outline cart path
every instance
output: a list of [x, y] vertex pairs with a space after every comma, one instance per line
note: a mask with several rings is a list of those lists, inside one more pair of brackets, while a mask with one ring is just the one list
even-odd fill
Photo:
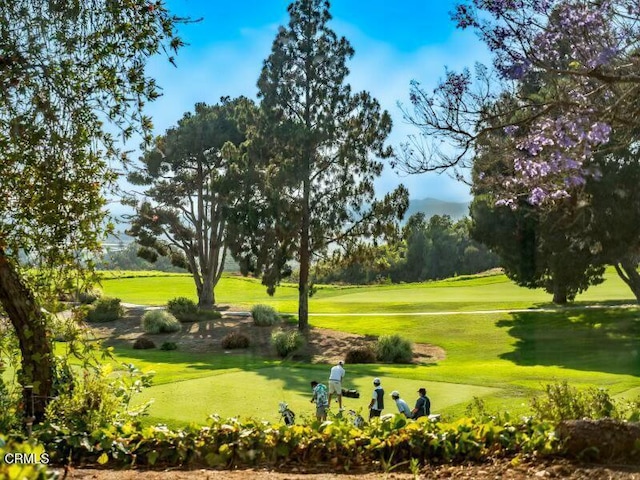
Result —
[[[640, 308], [639, 304], [622, 304], [618, 305], [586, 305], [558, 307], [529, 308], [509, 309], [478, 310], [464, 311], [441, 311], [419, 312], [365, 312], [357, 313], [323, 312], [319, 313], [309, 312], [309, 316], [322, 317], [328, 317], [343, 316], [347, 317], [388, 316], [432, 316], [455, 315], [475, 315], [509, 313], [548, 312], [550, 313], [555, 312], [589, 310], [620, 309], [625, 309]], [[165, 306], [151, 305], [142, 305], [127, 303], [121, 303], [125, 308], [138, 308], [148, 310], [162, 309], [166, 308]], [[251, 316], [251, 312], [247, 311], [229, 309], [221, 312], [224, 315]], [[278, 312], [284, 315], [296, 315], [298, 312]]]

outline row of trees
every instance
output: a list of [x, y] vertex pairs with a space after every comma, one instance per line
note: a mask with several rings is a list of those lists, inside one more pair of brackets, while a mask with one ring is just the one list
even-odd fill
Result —
[[411, 216], [404, 227], [400, 240], [362, 250], [360, 255], [344, 255], [338, 251], [329, 260], [318, 263], [315, 270], [315, 280], [319, 283], [332, 283], [339, 282], [361, 284], [388, 281], [395, 283], [400, 282], [416, 282], [446, 278], [458, 275], [478, 273], [500, 266], [500, 259], [484, 246], [471, 238], [470, 233], [471, 223], [469, 218], [464, 218], [454, 223], [449, 216], [435, 215], [427, 220], [422, 212]]
[[136, 211], [129, 233], [144, 247], [143, 255], [152, 260], [159, 255], [170, 256], [174, 265], [184, 266], [193, 274], [201, 308], [212, 308], [215, 303], [215, 287], [222, 274], [225, 258], [230, 253], [239, 261], [243, 272], [257, 274], [272, 295], [281, 279], [291, 273], [290, 260], [299, 264], [299, 330], [307, 332], [312, 263], [326, 256], [331, 248], [346, 252], [365, 241], [394, 234], [408, 203], [408, 192], [402, 186], [378, 200], [372, 185], [384, 168], [381, 160], [393, 154], [385, 141], [391, 129], [391, 117], [368, 92], [353, 93], [345, 80], [349, 71], [346, 64], [354, 52], [347, 39], [338, 36], [327, 26], [330, 20], [329, 5], [326, 0], [298, 0], [289, 5], [290, 24], [280, 28], [258, 80], [258, 104], [246, 98], [224, 98], [216, 105], [196, 104], [195, 112], [185, 114], [176, 126], [154, 140], [153, 148], [142, 157], [143, 169], [128, 176], [132, 183], [145, 186], [145, 199], [129, 198]]
[[[470, 0], [458, 3], [453, 15], [459, 26], [476, 30], [494, 55], [493, 67], [477, 66], [475, 72], [446, 72], [446, 77], [432, 94], [415, 82], [410, 95], [414, 110], [406, 112], [407, 118], [420, 128], [428, 144], [406, 145], [399, 165], [411, 172], [439, 171], [471, 166], [474, 201], [471, 210], [474, 223], [473, 236], [501, 255], [507, 274], [521, 285], [546, 288], [560, 304], [601, 280], [605, 264], [612, 264], [640, 302], [640, 206], [637, 187], [640, 176], [638, 157], [638, 89], [640, 85], [640, 61], [637, 54], [640, 40], [640, 8], [635, 1], [557, 0], [542, 2], [535, 0], [498, 1]], [[437, 149], [441, 139], [456, 147], [453, 155]]]

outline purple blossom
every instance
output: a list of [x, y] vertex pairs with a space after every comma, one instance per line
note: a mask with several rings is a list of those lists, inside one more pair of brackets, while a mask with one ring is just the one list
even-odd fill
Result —
[[587, 135], [587, 137], [592, 144], [603, 144], [608, 143], [610, 137], [611, 129], [611, 125], [601, 122], [597, 122], [592, 125]]
[[528, 201], [531, 205], [536, 205], [534, 206], [541, 205], [545, 200], [548, 194], [543, 189], [539, 187], [535, 187], [531, 192]]
[[513, 125], [508, 125], [503, 128], [504, 133], [509, 136], [514, 136], [515, 133], [519, 130], [519, 126]]

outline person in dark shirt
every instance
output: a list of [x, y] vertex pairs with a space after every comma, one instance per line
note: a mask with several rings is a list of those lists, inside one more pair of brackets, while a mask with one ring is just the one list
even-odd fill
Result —
[[369, 421], [374, 417], [380, 417], [382, 411], [384, 407], [384, 391], [381, 386], [381, 382], [379, 378], [374, 378], [373, 382], [374, 386], [373, 394], [369, 406]]
[[412, 413], [412, 418], [416, 419], [423, 416], [430, 416], [430, 405], [431, 407], [430, 399], [427, 397], [425, 388], [418, 389], [419, 397], [416, 402], [415, 406], [411, 413]]

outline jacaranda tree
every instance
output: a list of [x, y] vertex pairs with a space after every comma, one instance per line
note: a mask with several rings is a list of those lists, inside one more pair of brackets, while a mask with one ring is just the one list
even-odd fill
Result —
[[[488, 143], [498, 138], [499, 155], [508, 157], [505, 168], [483, 171], [475, 165], [474, 189], [492, 193], [492, 202], [512, 208], [522, 208], [523, 203], [544, 208], [543, 217], [556, 208], [563, 209], [566, 215], [555, 216], [557, 222], [575, 217], [579, 221], [563, 225], [563, 230], [581, 224], [570, 238], [571, 247], [585, 252], [594, 251], [594, 262], [607, 258], [631, 286], [637, 276], [638, 257], [636, 244], [629, 245], [625, 254], [619, 246], [614, 247], [611, 238], [624, 238], [616, 230], [627, 230], [622, 218], [613, 230], [605, 232], [603, 227], [612, 228], [612, 221], [605, 222], [603, 213], [594, 209], [601, 204], [592, 193], [584, 195], [585, 189], [603, 195], [603, 173], [613, 174], [610, 166], [623, 158], [637, 157], [637, 127], [640, 62], [638, 56], [640, 5], [634, 1], [549, 0], [471, 0], [458, 3], [453, 15], [460, 28], [474, 28], [493, 53], [492, 67], [477, 66], [475, 71], [447, 72], [445, 78], [432, 94], [414, 82], [411, 93], [412, 111], [406, 111], [407, 116], [427, 137], [426, 144], [417, 142], [406, 146], [400, 165], [408, 171], [428, 171], [471, 166]], [[438, 149], [441, 139], [454, 147], [451, 152]], [[605, 244], [611, 249], [607, 252], [601, 250]]]

